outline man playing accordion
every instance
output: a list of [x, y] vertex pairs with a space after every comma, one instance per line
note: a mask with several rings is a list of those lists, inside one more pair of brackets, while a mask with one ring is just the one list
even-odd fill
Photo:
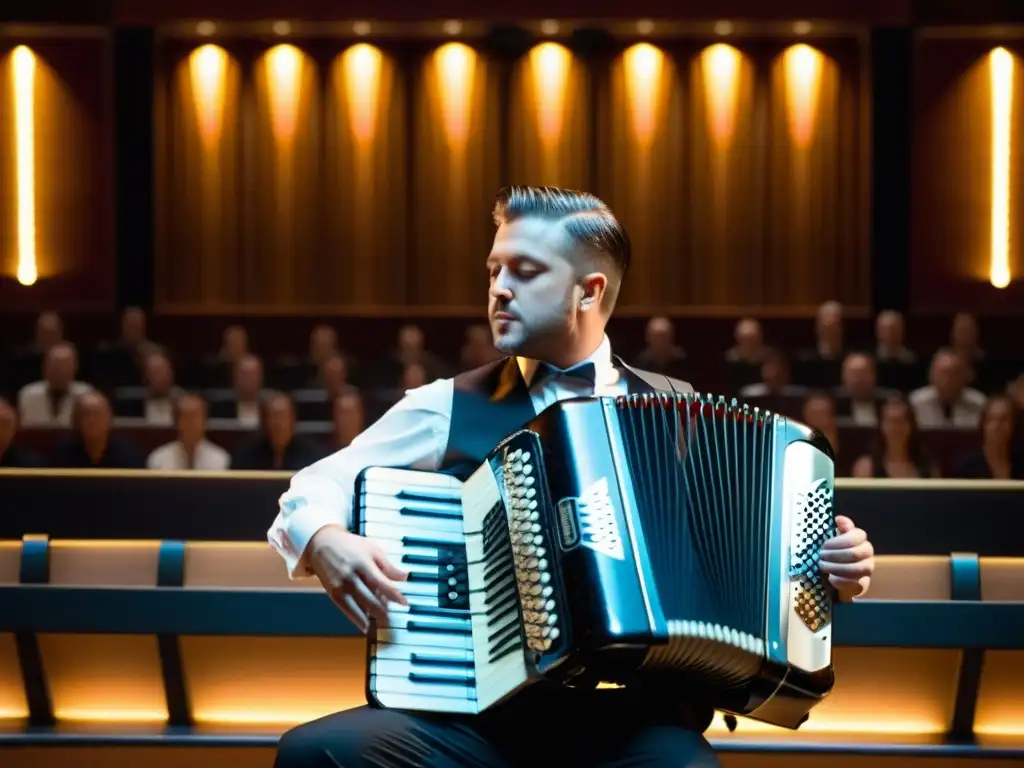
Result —
[[[506, 437], [556, 403], [579, 398], [694, 392], [690, 384], [627, 366], [613, 354], [605, 331], [630, 262], [629, 237], [608, 207], [590, 194], [547, 187], [512, 187], [499, 194], [493, 212], [497, 232], [486, 265], [490, 280], [488, 308], [495, 347], [507, 357], [494, 363], [414, 389], [347, 447], [297, 473], [280, 501], [280, 510], [267, 535], [294, 579], [316, 576], [337, 606], [364, 632], [388, 620], [389, 610], [407, 606], [408, 568], [354, 526], [353, 492], [368, 467], [399, 467], [443, 473], [464, 480]], [[277, 768], [368, 765], [401, 767], [558, 765], [591, 766], [716, 766], [716, 755], [702, 735], [714, 713], [708, 705], [671, 689], [578, 687], [541, 681], [479, 713], [464, 714], [370, 705], [329, 716], [287, 731], [278, 744]], [[841, 599], [852, 599], [867, 591], [873, 569], [873, 549], [864, 532], [847, 518], [837, 516], [834, 535], [821, 545], [819, 567]]]

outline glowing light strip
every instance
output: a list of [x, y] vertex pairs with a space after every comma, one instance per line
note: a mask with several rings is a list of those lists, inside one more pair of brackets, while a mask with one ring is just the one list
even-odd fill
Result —
[[989, 70], [991, 86], [992, 131], [991, 140], [992, 151], [991, 168], [991, 228], [990, 283], [997, 288], [1006, 288], [1010, 282], [1009, 256], [1010, 248], [1010, 183], [1012, 137], [1014, 58], [1005, 48], [999, 47], [992, 50], [989, 56]]
[[14, 96], [17, 192], [16, 196], [17, 214], [17, 279], [23, 285], [32, 285], [37, 281], [36, 240], [35, 169], [34, 114], [35, 108], [34, 90], [36, 66], [36, 58], [33, 51], [21, 44], [12, 52], [12, 72]]

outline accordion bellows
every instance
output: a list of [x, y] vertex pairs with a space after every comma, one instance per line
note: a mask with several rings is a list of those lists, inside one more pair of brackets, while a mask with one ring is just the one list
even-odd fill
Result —
[[365, 470], [356, 486], [357, 530], [382, 543], [389, 554], [423, 570], [406, 588], [411, 604], [408, 617], [396, 612], [386, 626], [371, 629], [367, 686], [370, 701], [381, 706], [472, 713], [492, 707], [539, 679], [588, 687], [601, 682], [676, 688], [721, 710], [795, 729], [832, 687], [831, 642], [832, 596], [818, 565], [820, 547], [834, 532], [834, 465], [830, 447], [820, 434], [790, 419], [710, 395], [684, 394], [576, 399], [555, 404], [503, 441], [464, 483], [436, 473], [380, 468]]

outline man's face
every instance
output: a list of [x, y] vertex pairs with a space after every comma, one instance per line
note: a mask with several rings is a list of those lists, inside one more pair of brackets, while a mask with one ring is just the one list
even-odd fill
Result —
[[206, 410], [203, 401], [197, 398], [187, 397], [181, 400], [178, 405], [178, 411], [177, 426], [180, 440], [187, 444], [194, 444], [204, 437], [205, 432]]
[[79, 429], [82, 436], [85, 440], [105, 440], [110, 432], [112, 419], [110, 409], [106, 399], [95, 394], [83, 395], [79, 405]]
[[317, 326], [311, 334], [310, 349], [311, 358], [317, 363], [321, 363], [327, 359], [336, 352], [337, 346], [337, 335], [333, 328], [329, 326]]
[[75, 353], [68, 347], [61, 345], [55, 345], [48, 353], [45, 360], [44, 376], [51, 389], [62, 391], [66, 389], [74, 379], [77, 372], [77, 362]]
[[893, 348], [901, 346], [903, 342], [904, 333], [903, 324], [901, 316], [895, 313], [883, 313], [879, 315], [876, 324], [876, 336], [879, 342], [885, 346]]
[[260, 362], [253, 358], [242, 358], [235, 367], [234, 388], [236, 395], [241, 398], [252, 399], [258, 395], [262, 387], [262, 368]]
[[122, 337], [126, 342], [133, 343], [138, 343], [144, 340], [146, 331], [146, 319], [144, 313], [139, 308], [129, 308], [122, 314]]
[[162, 355], [155, 354], [146, 359], [146, 376], [151, 394], [156, 397], [165, 396], [173, 389], [174, 379], [173, 370], [167, 358]]
[[294, 434], [295, 416], [291, 403], [286, 398], [276, 397], [267, 404], [267, 433], [271, 443], [277, 447], [285, 447], [292, 439]]
[[852, 397], [859, 399], [869, 398], [873, 395], [876, 383], [873, 365], [871, 359], [861, 355], [851, 355], [844, 361], [843, 372], [843, 385]]
[[949, 401], [956, 400], [963, 388], [963, 367], [958, 357], [948, 354], [938, 354], [933, 361], [931, 371], [931, 383], [943, 399]]
[[63, 337], [63, 332], [62, 323], [59, 317], [55, 313], [49, 312], [44, 312], [37, 318], [36, 333], [36, 342], [38, 346], [44, 350], [48, 350], [52, 346], [60, 342]]
[[568, 241], [560, 224], [536, 218], [524, 218], [499, 226], [487, 264], [490, 282], [488, 313], [495, 347], [504, 354], [540, 358], [546, 350], [569, 336], [575, 321], [574, 309], [576, 278], [575, 268], [567, 256]]

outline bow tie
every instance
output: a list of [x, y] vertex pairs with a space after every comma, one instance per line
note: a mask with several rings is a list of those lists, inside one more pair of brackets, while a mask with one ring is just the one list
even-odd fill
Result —
[[591, 362], [586, 362], [567, 369], [560, 369], [547, 363], [541, 363], [536, 372], [531, 383], [531, 387], [548, 383], [559, 378], [568, 377], [577, 378], [589, 383], [591, 387], [596, 386], [596, 365]]

